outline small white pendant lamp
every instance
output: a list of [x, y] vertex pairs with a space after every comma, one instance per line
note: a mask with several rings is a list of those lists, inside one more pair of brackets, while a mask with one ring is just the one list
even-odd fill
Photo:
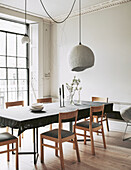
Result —
[[[30, 42], [29, 36], [25, 33], [24, 37], [22, 39], [21, 41], [23, 45], [24, 43], [29, 43]], [[26, 0], [25, 0], [25, 28], [26, 28]], [[27, 32], [25, 31], [25, 32]], [[26, 30], [26, 29], [25, 30]]]
[[92, 51], [89, 47], [86, 46], [81, 44], [81, 0], [79, 0], [79, 45], [78, 45], [74, 47], [73, 48], [70, 53], [69, 60], [69, 64], [71, 68], [71, 71], [74, 71], [79, 72], [91, 67], [94, 65], [94, 55]]

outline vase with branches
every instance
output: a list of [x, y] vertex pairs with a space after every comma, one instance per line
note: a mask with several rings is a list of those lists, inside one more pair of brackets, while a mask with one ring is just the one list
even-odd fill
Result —
[[82, 89], [82, 87], [79, 87], [80, 81], [81, 83], [80, 79], [77, 79], [75, 75], [70, 85], [67, 83], [66, 84], [67, 89], [69, 93], [69, 96], [70, 104], [74, 104], [74, 96], [76, 91], [78, 91], [78, 97], [79, 95], [78, 99], [78, 103], [80, 103], [80, 92]]

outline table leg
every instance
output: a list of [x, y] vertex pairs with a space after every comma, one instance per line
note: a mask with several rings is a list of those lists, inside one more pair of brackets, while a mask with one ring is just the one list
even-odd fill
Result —
[[[34, 140], [34, 144], [33, 142], [34, 146], [34, 151], [32, 152], [18, 152], [19, 155], [26, 154], [33, 154], [34, 156], [34, 164], [38, 163], [37, 162], [38, 156], [39, 156], [38, 151], [38, 128], [34, 128], [33, 132]], [[12, 148], [13, 150], [14, 146], [12, 143]], [[15, 154], [14, 150], [13, 152], [12, 150], [12, 154]], [[12, 136], [13, 134], [13, 127], [12, 129]]]
[[38, 152], [38, 128], [36, 128], [36, 132], [37, 142], [37, 154]]
[[34, 128], [33, 132], [34, 138], [34, 164], [38, 163], [37, 162], [38, 156], [39, 156], [38, 151], [38, 128]]
[[36, 160], [35, 149], [36, 145], [35, 147], [36, 142], [35, 133], [35, 127], [33, 130], [34, 142], [34, 164], [36, 164]]
[[73, 132], [73, 122], [69, 122], [69, 127], [71, 132]]
[[[14, 149], [14, 143], [12, 143], [12, 149]], [[13, 128], [11, 128], [12, 134], [13, 136]], [[14, 154], [14, 151], [12, 151], [12, 154]]]

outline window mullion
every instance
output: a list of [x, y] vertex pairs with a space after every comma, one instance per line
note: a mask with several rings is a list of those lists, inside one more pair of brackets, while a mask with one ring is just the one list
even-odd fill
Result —
[[6, 93], [7, 97], [7, 102], [8, 100], [8, 74], [7, 61], [7, 40], [8, 42], [7, 36], [7, 32], [6, 34], [6, 78], [7, 90], [7, 95]]
[[[29, 105], [30, 98], [28, 97], [30, 96], [29, 91], [30, 90], [29, 87], [29, 44], [30, 43], [26, 44], [26, 57], [27, 71], [27, 105]], [[29, 35], [29, 25], [26, 25], [27, 34]]]
[[17, 38], [18, 38], [16, 34], [16, 69], [17, 67], [16, 72], [17, 86], [17, 91], [16, 89], [17, 95], [17, 101], [19, 99], [18, 88], [19, 88], [18, 85], [18, 59], [17, 61], [18, 53], [18, 49], [17, 51], [18, 47], [18, 42]]

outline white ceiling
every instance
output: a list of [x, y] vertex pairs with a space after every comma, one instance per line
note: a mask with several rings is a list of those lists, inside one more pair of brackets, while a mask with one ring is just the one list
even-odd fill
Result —
[[[56, 18], [63, 15], [67, 14], [69, 12], [74, 1], [75, 0], [42, 0], [47, 10], [50, 14], [52, 16]], [[46, 12], [45, 14], [44, 10], [41, 5], [40, 0], [27, 0], [27, 11], [30, 13], [44, 17], [47, 17]], [[4, 7], [12, 8], [16, 10], [23, 11], [24, 9], [24, 4], [25, 0], [0, 0], [0, 6], [6, 6]], [[90, 7], [96, 5], [104, 3], [114, 1], [112, 0], [81, 0], [82, 2], [82, 9]], [[77, 11], [78, 10], [78, 6], [79, 0], [77, 0], [75, 5], [73, 11]]]

